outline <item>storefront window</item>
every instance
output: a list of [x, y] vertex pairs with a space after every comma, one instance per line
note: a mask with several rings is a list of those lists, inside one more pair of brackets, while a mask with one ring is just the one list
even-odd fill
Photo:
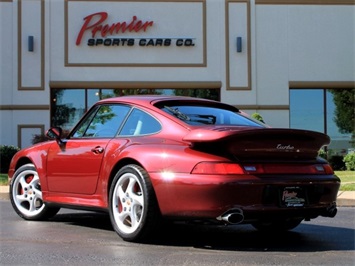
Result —
[[294, 128], [312, 130], [328, 134], [331, 139], [331, 144], [327, 147], [329, 152], [333, 155], [344, 155], [353, 150], [354, 150], [354, 141], [355, 127], [354, 120], [355, 114], [354, 105], [355, 89], [339, 89], [335, 90], [325, 89], [290, 89], [290, 127]]
[[86, 89], [87, 93], [87, 109], [89, 108], [98, 101], [102, 99], [115, 97], [116, 95], [114, 90], [112, 89]]
[[320, 132], [324, 132], [325, 128], [324, 119], [324, 111], [323, 90], [290, 90], [290, 127], [292, 128], [312, 130]]
[[61, 126], [63, 129], [68, 130], [72, 128], [76, 123], [83, 115], [87, 109], [86, 98], [86, 91], [83, 89], [70, 89], [60, 90], [56, 89], [52, 91], [52, 98], [51, 115], [51, 122], [52, 126]]
[[71, 89], [51, 89], [51, 126], [59, 126], [66, 130], [71, 130], [83, 115], [93, 104], [102, 99], [126, 95], [152, 94], [159, 95], [173, 95], [197, 97], [220, 101], [220, 89], [164, 89], [146, 89], [142, 88], [136, 89], [102, 89], [98, 88], [80, 89]]

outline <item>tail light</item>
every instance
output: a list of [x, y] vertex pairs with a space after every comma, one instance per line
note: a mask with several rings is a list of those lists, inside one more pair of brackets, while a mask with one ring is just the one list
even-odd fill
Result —
[[330, 175], [333, 174], [334, 174], [334, 172], [332, 168], [329, 164], [325, 164], [321, 165], [323, 168], [325, 173]]
[[329, 164], [246, 164], [242, 165], [234, 163], [216, 162], [201, 162], [196, 165], [193, 169], [191, 173], [194, 174], [210, 174], [233, 175], [242, 175], [249, 174], [253, 175], [258, 174], [325, 174], [327, 175], [335, 173]]
[[232, 174], [245, 174], [245, 173], [242, 167], [238, 164], [233, 163], [213, 162], [200, 162], [202, 163], [198, 163], [194, 168], [193, 167], [192, 174], [219, 174], [223, 175]]

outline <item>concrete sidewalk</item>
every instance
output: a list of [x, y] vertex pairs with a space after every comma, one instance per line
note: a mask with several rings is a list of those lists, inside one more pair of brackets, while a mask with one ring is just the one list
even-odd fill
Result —
[[[340, 207], [355, 207], [355, 191], [339, 191], [337, 199], [337, 206]], [[0, 199], [3, 199], [8, 200], [9, 198], [9, 187], [7, 186], [0, 186]]]

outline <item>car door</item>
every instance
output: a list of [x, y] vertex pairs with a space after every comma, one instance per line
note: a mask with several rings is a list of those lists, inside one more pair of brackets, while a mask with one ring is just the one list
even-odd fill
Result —
[[48, 152], [47, 163], [47, 176], [48, 188], [50, 192], [58, 192], [80, 194], [94, 194], [96, 190], [98, 179], [100, 172], [102, 161], [105, 157], [105, 150], [109, 142], [116, 136], [117, 132], [129, 111], [131, 107], [124, 105], [112, 104], [110, 105], [103, 105], [94, 107], [82, 120], [61, 147], [55, 143], [51, 146]]

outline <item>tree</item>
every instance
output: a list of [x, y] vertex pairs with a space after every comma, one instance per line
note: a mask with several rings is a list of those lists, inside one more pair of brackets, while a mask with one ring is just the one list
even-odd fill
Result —
[[333, 95], [333, 101], [336, 107], [334, 115], [334, 121], [338, 127], [340, 132], [344, 134], [352, 133], [352, 145], [355, 145], [354, 141], [355, 135], [355, 89], [345, 89], [341, 90], [330, 90]]

